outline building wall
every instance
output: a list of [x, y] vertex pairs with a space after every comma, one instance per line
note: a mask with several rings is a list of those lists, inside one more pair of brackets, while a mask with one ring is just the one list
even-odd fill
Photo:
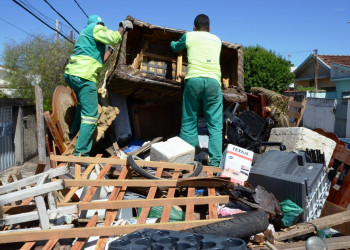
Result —
[[[335, 88], [336, 84], [336, 82], [331, 81], [330, 78], [327, 78], [323, 79], [318, 79], [318, 87], [319, 89], [328, 88]], [[295, 81], [294, 83], [294, 87], [297, 91], [299, 86], [306, 87], [314, 87], [314, 80], [304, 80], [302, 81]]]
[[[336, 84], [337, 99], [341, 99], [344, 95], [350, 95], [350, 84], [350, 79], [346, 79], [348, 80], [337, 81]], [[344, 93], [343, 95], [343, 92], [349, 92], [349, 93]]]
[[307, 98], [307, 103], [303, 118], [303, 126], [310, 129], [321, 128], [327, 132], [334, 132], [335, 120], [335, 115], [334, 111], [338, 102], [334, 99], [314, 98]]

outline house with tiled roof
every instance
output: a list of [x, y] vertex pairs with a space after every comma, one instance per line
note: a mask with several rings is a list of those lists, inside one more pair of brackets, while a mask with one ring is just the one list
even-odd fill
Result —
[[350, 99], [350, 65], [341, 64], [332, 62], [331, 65], [331, 81], [335, 82], [336, 83], [336, 87], [337, 99], [341, 99], [346, 97]]
[[[346, 92], [348, 84], [346, 81], [344, 83], [344, 78], [347, 78], [346, 75], [342, 75], [342, 71], [347, 70], [350, 66], [350, 56], [346, 55], [317, 55], [317, 65], [316, 62], [316, 54], [311, 54], [301, 65], [296, 68], [294, 72], [295, 76], [294, 87], [297, 91], [299, 87], [307, 88], [310, 87], [315, 87], [315, 77], [317, 74], [317, 88], [326, 91], [325, 98], [342, 98], [342, 92]], [[337, 91], [337, 82], [341, 81], [343, 82], [339, 86], [342, 90]], [[334, 77], [332, 77], [332, 73], [337, 75]], [[332, 64], [334, 68], [332, 72]]]

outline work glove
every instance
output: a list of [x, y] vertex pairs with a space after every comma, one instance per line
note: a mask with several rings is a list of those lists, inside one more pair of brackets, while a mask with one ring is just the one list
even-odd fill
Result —
[[124, 30], [132, 30], [133, 28], [133, 23], [132, 25], [131, 21], [127, 20], [125, 20], [121, 22], [120, 21], [119, 26], [124, 28]]

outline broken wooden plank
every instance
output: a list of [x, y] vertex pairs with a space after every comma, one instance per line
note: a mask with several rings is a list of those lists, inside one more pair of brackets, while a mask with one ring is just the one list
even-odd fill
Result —
[[[350, 248], [350, 236], [341, 236], [339, 237], [329, 238], [325, 238], [323, 239], [327, 245], [327, 248], [328, 250], [333, 249], [346, 249]], [[285, 249], [302, 250], [306, 249], [306, 241], [301, 241], [297, 242], [294, 242], [282, 244], [278, 244], [274, 245], [277, 249]]]
[[[346, 209], [340, 206], [329, 201], [326, 201], [321, 213], [321, 217], [327, 216], [329, 215], [338, 213], [346, 211]], [[348, 223], [344, 223], [336, 226], [331, 227], [334, 229], [345, 235], [350, 235], [350, 222], [346, 222]]]
[[37, 183], [41, 177], [43, 175], [47, 173], [48, 174], [48, 178], [51, 178], [59, 176], [65, 174], [69, 172], [69, 170], [67, 166], [63, 166], [55, 169], [51, 169], [43, 173], [32, 176], [19, 180], [14, 183], [10, 183], [3, 186], [0, 186], [0, 194], [4, 194], [18, 189], [23, 187]]
[[114, 209], [127, 208], [140, 207], [144, 208], [145, 207], [164, 206], [166, 205], [170, 206], [179, 205], [199, 205], [208, 204], [208, 202], [225, 204], [229, 202], [229, 196], [220, 196], [210, 197], [204, 196], [206, 197], [190, 197], [169, 198], [147, 199], [128, 200], [106, 201], [83, 202], [71, 203], [73, 202], [65, 203], [59, 203], [58, 206], [61, 207], [72, 205], [78, 205], [79, 212], [83, 210], [108, 209]]
[[[127, 159], [105, 158], [87, 157], [71, 156], [51, 155], [50, 158], [51, 160], [63, 162], [69, 162], [92, 163], [110, 164], [114, 165], [127, 165]], [[180, 169], [184, 170], [193, 171], [194, 166], [191, 164], [172, 163], [168, 162], [147, 161], [143, 160], [135, 160], [136, 163], [141, 167], [163, 168], [166, 169]], [[203, 171], [210, 171], [214, 173], [219, 173], [223, 170], [220, 167], [203, 166]]]
[[279, 232], [274, 233], [274, 239], [278, 241], [281, 241], [302, 235], [315, 231], [315, 226], [319, 229], [329, 228], [338, 225], [345, 223], [350, 221], [350, 210], [349, 210], [335, 214], [319, 218], [308, 222], [302, 223], [297, 224], [290, 227], [285, 231]]
[[44, 185], [32, 187], [24, 190], [18, 191], [12, 193], [4, 194], [0, 196], [0, 205], [3, 205], [11, 202], [25, 199], [29, 197], [33, 197], [51, 192], [55, 190], [59, 190], [64, 188], [64, 181], [62, 180], [58, 180], [58, 181], [42, 184]]
[[176, 231], [189, 229], [194, 227], [201, 226], [226, 220], [231, 218], [221, 218], [223, 219], [205, 220], [199, 220], [188, 222], [171, 222], [165, 223], [143, 224], [128, 225], [116, 226], [109, 226], [81, 228], [62, 229], [58, 229], [40, 230], [39, 228], [31, 230], [20, 231], [10, 232], [8, 231], [0, 232], [0, 243], [6, 243], [24, 241], [22, 242], [29, 241], [48, 240], [54, 238], [64, 239], [67, 238], [78, 238], [76, 237], [87, 238], [93, 236], [108, 236], [121, 235], [128, 234], [137, 230], [147, 228], [165, 230], [176, 230]]
[[[3, 217], [5, 218], [0, 219], [0, 225], [8, 225], [26, 222], [36, 220], [40, 219], [39, 218], [38, 211], [35, 211], [31, 212], [23, 213], [12, 215], [8, 215]], [[77, 205], [68, 203], [67, 206], [63, 206], [53, 210], [47, 209], [49, 210], [45, 210], [45, 213], [47, 213], [49, 219], [55, 219], [67, 214], [78, 213], [78, 209]]]

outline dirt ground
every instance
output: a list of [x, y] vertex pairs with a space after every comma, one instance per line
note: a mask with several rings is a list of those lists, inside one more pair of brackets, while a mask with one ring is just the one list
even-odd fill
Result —
[[[7, 177], [8, 179], [9, 174], [13, 173], [16, 169], [19, 169], [20, 173], [21, 173], [23, 178], [28, 177], [34, 175], [35, 171], [37, 167], [38, 159], [38, 157], [35, 157], [26, 162], [22, 165], [18, 166], [13, 166], [7, 169], [0, 172], [0, 179], [3, 184], [3, 185], [7, 183], [8, 183]], [[47, 156], [47, 163], [45, 169], [45, 171], [49, 169], [50, 168], [49, 159]]]

